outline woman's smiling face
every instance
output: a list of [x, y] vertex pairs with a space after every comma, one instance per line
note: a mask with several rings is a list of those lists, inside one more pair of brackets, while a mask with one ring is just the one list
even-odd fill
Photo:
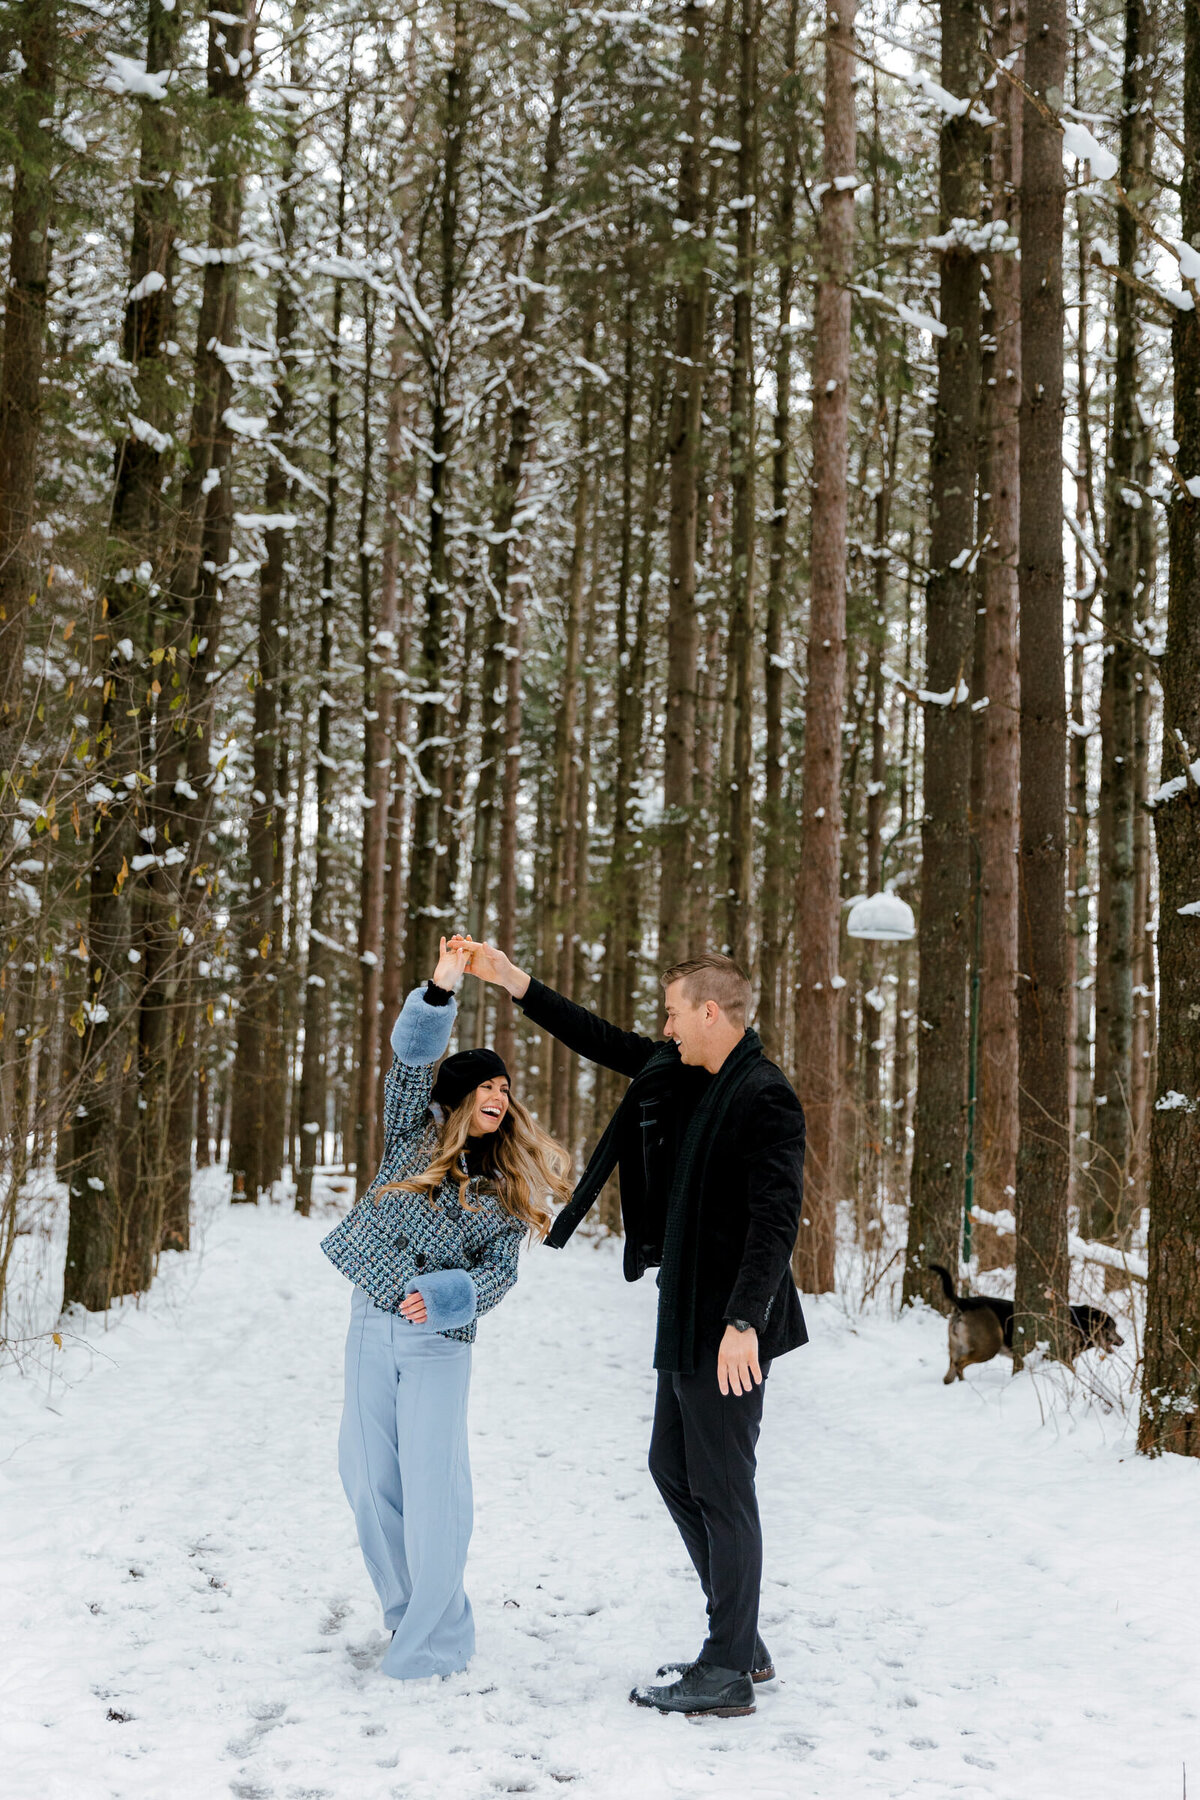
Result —
[[493, 1133], [500, 1128], [509, 1106], [509, 1083], [505, 1077], [495, 1077], [484, 1082], [476, 1089], [475, 1102], [470, 1128], [472, 1135], [479, 1136]]

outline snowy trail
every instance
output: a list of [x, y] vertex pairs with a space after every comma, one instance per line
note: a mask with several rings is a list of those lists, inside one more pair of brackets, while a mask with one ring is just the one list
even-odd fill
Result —
[[599, 1799], [1014, 1800], [1172, 1800], [1200, 1782], [1200, 1468], [1138, 1462], [1120, 1424], [1087, 1416], [1041, 1429], [1034, 1395], [995, 1363], [944, 1391], [944, 1325], [929, 1317], [847, 1323], [832, 1305], [814, 1309], [812, 1346], [778, 1363], [767, 1396], [760, 1483], [768, 1545], [762, 1628], [782, 1675], [751, 1719], [696, 1725], [631, 1709], [625, 1694], [665, 1656], [691, 1653], [703, 1633], [696, 1585], [645, 1471], [654, 1288], [625, 1288], [610, 1249], [531, 1253], [515, 1294], [481, 1325], [471, 1401], [477, 1522], [468, 1574], [480, 1645], [470, 1671], [443, 1684], [403, 1689], [375, 1672], [383, 1638], [334, 1465], [348, 1288], [316, 1251], [327, 1222], [247, 1207], [212, 1215], [202, 1257], [172, 1260], [147, 1307], [62, 1353], [68, 1374], [46, 1406], [9, 1375], [0, 1387], [0, 1800], [466, 1800], [507, 1793]]

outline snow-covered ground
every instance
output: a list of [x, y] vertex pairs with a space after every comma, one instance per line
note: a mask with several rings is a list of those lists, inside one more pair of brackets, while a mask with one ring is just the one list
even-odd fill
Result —
[[66, 1335], [52, 1379], [5, 1370], [0, 1391], [0, 1800], [461, 1800], [510, 1793], [598, 1800], [943, 1800], [1175, 1800], [1200, 1781], [1200, 1468], [1177, 1459], [1139, 1461], [1125, 1420], [1082, 1406], [1043, 1418], [1033, 1380], [995, 1362], [945, 1390], [945, 1326], [931, 1315], [850, 1319], [832, 1302], [809, 1309], [814, 1341], [771, 1373], [760, 1461], [767, 1555], [762, 1627], [781, 1674], [750, 1719], [692, 1724], [629, 1707], [626, 1693], [663, 1658], [694, 1652], [703, 1632], [697, 1586], [644, 1468], [652, 1398], [652, 1285], [626, 1288], [610, 1245], [528, 1254], [519, 1288], [480, 1326], [471, 1403], [477, 1522], [468, 1574], [480, 1644], [471, 1670], [444, 1683], [399, 1686], [376, 1672], [383, 1636], [334, 1465], [348, 1289], [316, 1249], [329, 1218], [302, 1221], [282, 1207], [226, 1209], [210, 1176], [201, 1250], [169, 1259], [148, 1303]]

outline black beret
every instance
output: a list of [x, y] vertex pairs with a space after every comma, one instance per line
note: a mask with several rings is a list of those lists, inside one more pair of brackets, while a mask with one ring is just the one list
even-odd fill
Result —
[[492, 1049], [478, 1048], [459, 1052], [447, 1058], [440, 1067], [432, 1091], [432, 1099], [453, 1112], [468, 1096], [485, 1081], [496, 1078], [508, 1079], [508, 1071], [501, 1057]]

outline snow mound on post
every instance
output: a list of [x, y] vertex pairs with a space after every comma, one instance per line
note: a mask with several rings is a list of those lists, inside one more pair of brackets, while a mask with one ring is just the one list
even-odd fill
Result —
[[888, 942], [909, 941], [915, 935], [915, 922], [912, 908], [896, 894], [880, 892], [856, 903], [851, 909], [847, 924], [847, 932], [851, 937]]

